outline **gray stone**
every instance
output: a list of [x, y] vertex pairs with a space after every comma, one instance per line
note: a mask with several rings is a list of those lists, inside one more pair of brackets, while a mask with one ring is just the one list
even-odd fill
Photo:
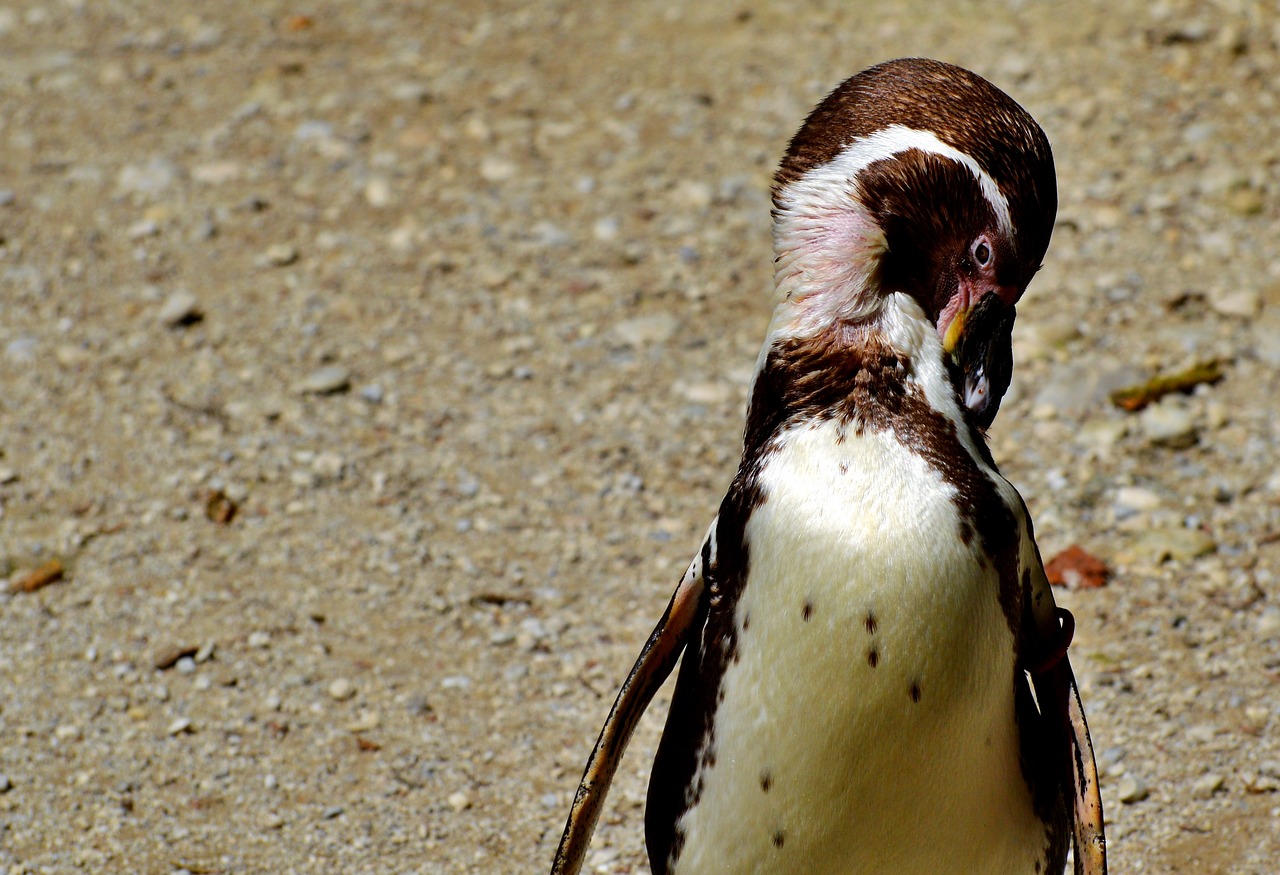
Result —
[[1275, 367], [1280, 367], [1280, 319], [1273, 318], [1268, 314], [1251, 326], [1253, 354], [1262, 362]]
[[38, 346], [38, 341], [34, 338], [27, 336], [21, 336], [9, 342], [6, 346], [6, 356], [14, 362], [23, 363], [33, 361], [35, 357], [35, 352]]
[[122, 168], [117, 179], [117, 187], [124, 193], [134, 193], [153, 196], [170, 188], [178, 181], [181, 175], [180, 168], [171, 161], [161, 158], [154, 158], [144, 164], [128, 165]]
[[1179, 449], [1190, 447], [1196, 443], [1198, 436], [1192, 414], [1173, 399], [1167, 398], [1145, 408], [1140, 415], [1140, 425], [1144, 436], [1150, 444]]
[[1118, 389], [1140, 382], [1143, 378], [1142, 371], [1127, 365], [1103, 366], [1076, 362], [1057, 367], [1035, 398], [1035, 406], [1048, 406], [1062, 414], [1074, 416], [1107, 403], [1110, 393]]
[[300, 141], [332, 139], [334, 135], [334, 129], [332, 125], [326, 122], [315, 120], [308, 120], [300, 123], [295, 129], [294, 138]]

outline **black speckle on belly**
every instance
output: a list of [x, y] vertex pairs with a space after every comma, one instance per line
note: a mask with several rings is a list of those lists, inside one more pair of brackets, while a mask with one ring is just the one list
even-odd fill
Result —
[[779, 829], [774, 831], [772, 838], [772, 842], [775, 848], [781, 849], [785, 842], [785, 834], [783, 830]]
[[814, 608], [812, 601], [806, 601], [802, 609], [802, 619], [807, 622], [811, 619]]
[[878, 627], [878, 622], [874, 612], [868, 612], [866, 616], [864, 624], [867, 632], [870, 634], [876, 634]]
[[870, 648], [867, 653], [867, 663], [873, 669], [877, 667], [879, 660], [879, 654], [876, 648]]
[[760, 775], [760, 787], [763, 792], [768, 793], [772, 786], [772, 777], [770, 772], [767, 770]]
[[921, 700], [922, 692], [919, 681], [913, 681], [913, 682], [910, 688], [910, 696], [913, 703], [917, 703]]

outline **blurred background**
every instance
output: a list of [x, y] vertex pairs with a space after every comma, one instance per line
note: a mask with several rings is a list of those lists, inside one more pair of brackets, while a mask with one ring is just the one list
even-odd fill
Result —
[[[1280, 404], [1279, 10], [1274, 3], [822, 2], [220, 2], [9, 1], [0, 6], [0, 580], [0, 869], [11, 873], [506, 872], [547, 870], [584, 762], [616, 690], [705, 530], [736, 468], [748, 380], [771, 309], [768, 181], [808, 109], [843, 78], [887, 57], [929, 55], [976, 69], [1024, 104], [1046, 129], [1057, 154], [1061, 209], [1046, 264], [1019, 308], [1014, 385], [991, 435], [995, 458], [1028, 499], [1046, 561], [1059, 556], [1060, 600], [1077, 614], [1076, 662], [1100, 760], [1115, 872], [1273, 873], [1280, 854]], [[588, 860], [593, 873], [646, 872], [641, 829], [645, 781], [668, 699], [662, 695], [636, 734]]]

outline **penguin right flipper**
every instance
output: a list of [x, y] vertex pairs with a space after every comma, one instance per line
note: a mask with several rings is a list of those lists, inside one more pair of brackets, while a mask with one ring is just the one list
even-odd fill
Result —
[[704, 588], [704, 567], [714, 552], [714, 535], [718, 521], [713, 521], [702, 546], [681, 579], [666, 610], [649, 637], [636, 662], [621, 688], [589, 758], [572, 806], [551, 870], [551, 875], [578, 875], [605, 798], [626, 746], [642, 714], [677, 662], [686, 644], [701, 602]]

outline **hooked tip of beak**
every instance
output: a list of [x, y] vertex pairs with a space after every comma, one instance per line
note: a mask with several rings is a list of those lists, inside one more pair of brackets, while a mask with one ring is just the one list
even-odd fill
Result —
[[963, 399], [967, 408], [977, 413], [985, 412], [991, 388], [990, 382], [985, 373], [985, 369], [980, 369], [972, 376], [965, 379]]

